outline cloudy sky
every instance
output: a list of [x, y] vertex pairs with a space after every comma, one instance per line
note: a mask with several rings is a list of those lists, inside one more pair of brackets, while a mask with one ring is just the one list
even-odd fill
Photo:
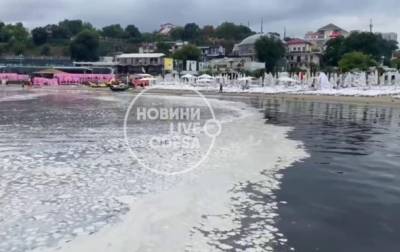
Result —
[[281, 33], [286, 25], [288, 36], [302, 36], [306, 31], [315, 30], [324, 25], [332, 22], [348, 30], [367, 30], [372, 17], [376, 31], [388, 32], [392, 31], [400, 33], [400, 1], [396, 0], [0, 0], [0, 19], [4, 22], [22, 22], [29, 27], [33, 27], [57, 22], [64, 19], [82, 19], [100, 27], [109, 24], [119, 23], [124, 25], [129, 24], [135, 24], [143, 31], [149, 31], [158, 30], [160, 23], [169, 22], [180, 25], [190, 22], [195, 22], [201, 25], [210, 24], [217, 25], [224, 21], [233, 21], [237, 23], [250, 24], [253, 30], [259, 31], [262, 16], [264, 20], [264, 31], [273, 31]]

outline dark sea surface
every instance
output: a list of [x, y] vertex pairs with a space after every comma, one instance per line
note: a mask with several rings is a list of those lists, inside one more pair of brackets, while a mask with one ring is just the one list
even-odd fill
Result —
[[295, 129], [289, 134], [289, 138], [302, 141], [311, 157], [296, 163], [284, 171], [281, 188], [277, 193], [277, 200], [288, 204], [279, 204], [279, 215], [278, 228], [289, 241], [284, 247], [277, 247], [276, 251], [287, 251], [287, 245], [301, 252], [319, 251], [330, 252], [364, 252], [375, 251], [396, 252], [400, 250], [400, 109], [392, 107], [286, 100], [282, 99], [253, 99], [253, 106], [262, 109], [268, 124], [291, 126]]

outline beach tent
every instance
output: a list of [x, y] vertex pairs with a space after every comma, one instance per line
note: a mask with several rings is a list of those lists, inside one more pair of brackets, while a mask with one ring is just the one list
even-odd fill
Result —
[[193, 75], [189, 74], [186, 74], [181, 77], [187, 79], [195, 78]]
[[200, 76], [199, 75], [198, 79], [215, 79], [213, 77], [207, 74], [204, 74]]
[[186, 79], [192, 79], [196, 78], [196, 77], [190, 74], [186, 74], [181, 77], [181, 78]]
[[326, 74], [322, 72], [321, 72], [319, 76], [319, 87], [321, 90], [332, 89], [332, 86]]

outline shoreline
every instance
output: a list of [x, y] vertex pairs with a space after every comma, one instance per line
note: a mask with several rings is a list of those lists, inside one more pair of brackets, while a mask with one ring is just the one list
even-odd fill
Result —
[[[237, 98], [244, 99], [251, 99], [255, 98], [264, 99], [279, 99], [295, 101], [325, 102], [332, 103], [342, 103], [364, 105], [391, 106], [396, 107], [400, 107], [400, 96], [394, 95], [360, 96], [325, 94], [313, 94], [291, 93], [277, 93], [247, 92], [226, 92], [220, 93], [214, 90], [198, 90], [199, 92], [208, 97], [217, 99], [224, 98], [228, 98], [233, 99]], [[106, 93], [115, 94], [107, 88], [98, 89], [82, 86], [62, 86], [61, 89], [58, 85], [57, 87], [49, 87], [17, 89], [9, 89], [13, 91], [22, 91], [22, 90], [35, 92], [46, 91], [53, 91], [57, 92], [66, 91], [72, 91], [92, 93]], [[186, 89], [165, 89], [157, 87], [146, 92], [147, 94], [184, 96], [197, 95], [194, 90]], [[132, 89], [128, 91], [119, 93], [120, 94], [137, 94], [146, 89]]]
[[[339, 102], [370, 105], [370, 104], [379, 105], [383, 105], [400, 106], [400, 96], [396, 97], [392, 95], [366, 96], [335, 95], [321, 94], [312, 94], [290, 93], [269, 93], [253, 92], [249, 93], [233, 92], [228, 92], [220, 93], [214, 90], [210, 91], [206, 90], [199, 90], [200, 93], [209, 97], [222, 98], [226, 97], [231, 98], [272, 98], [305, 101], [326, 102], [341, 103]], [[194, 90], [184, 89], [171, 89], [155, 88], [146, 92], [150, 94], [165, 95], [189, 95], [194, 94]], [[39, 90], [53, 90], [57, 91], [64, 90], [72, 91], [101, 92], [110, 92], [108, 88], [99, 89], [86, 87], [74, 86], [73, 88], [69, 87], [55, 88], [34, 88], [29, 90], [41, 91]], [[140, 93], [143, 89], [132, 89], [127, 92], [123, 92], [119, 94], [129, 93], [134, 94]]]
[[[208, 97], [215, 98], [246, 98], [251, 99], [255, 98], [268, 99], [281, 99], [297, 101], [323, 102], [336, 103], [358, 104], [387, 106], [388, 105], [393, 106], [400, 107], [400, 98], [396, 98], [390, 95], [372, 96], [346, 96], [342, 95], [310, 94], [301, 94], [279, 93], [274, 94], [260, 93], [234, 93], [232, 92], [220, 93], [216, 91], [199, 91], [204, 95]], [[153, 90], [147, 91], [152, 94], [167, 95], [190, 95], [194, 93], [193, 91], [189, 90], [178, 90], [158, 89]], [[134, 93], [140, 93], [135, 90]]]

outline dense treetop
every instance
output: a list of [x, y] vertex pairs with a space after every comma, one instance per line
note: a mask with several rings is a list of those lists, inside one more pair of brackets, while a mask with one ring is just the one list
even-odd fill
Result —
[[[119, 24], [111, 24], [99, 29], [81, 20], [64, 20], [56, 24], [51, 24], [41, 27], [36, 27], [29, 31], [22, 23], [10, 24], [0, 23], [0, 56], [14, 56], [18, 55], [31, 56], [66, 56], [76, 60], [95, 60], [100, 56], [111, 55], [118, 52], [137, 52], [140, 45], [145, 42], [155, 44], [159, 52], [181, 59], [199, 59], [199, 50], [194, 46], [224, 46], [228, 55], [235, 44], [254, 33], [249, 27], [228, 22], [224, 22], [218, 26], [206, 25], [202, 27], [195, 23], [190, 23], [174, 28], [167, 36], [156, 32], [141, 32], [139, 28], [132, 24], [123, 27]], [[328, 68], [337, 67], [344, 70], [360, 62], [361, 66], [377, 64], [383, 61], [387, 65], [399, 67], [400, 63], [396, 61], [390, 62], [393, 52], [398, 49], [397, 42], [384, 40], [381, 35], [365, 32], [353, 32], [347, 38], [339, 37], [328, 41], [322, 56], [322, 67]], [[267, 71], [274, 71], [276, 64], [285, 58], [286, 50], [282, 41], [265, 37], [256, 42], [255, 47], [259, 61], [265, 62]], [[190, 45], [172, 55], [170, 49], [174, 41], [187, 41]], [[353, 52], [359, 52], [359, 54], [350, 54]]]
[[234, 44], [254, 33], [248, 27], [231, 23], [224, 23], [216, 27], [209, 25], [201, 27], [195, 23], [189, 23], [181, 27], [177, 27], [171, 31], [170, 35], [162, 35], [157, 32], [141, 32], [135, 25], [131, 24], [124, 27], [119, 24], [113, 24], [97, 29], [90, 24], [81, 20], [64, 20], [56, 24], [50, 24], [45, 26], [33, 28], [30, 32], [22, 23], [12, 24], [5, 24], [0, 21], [0, 55], [7, 56], [19, 55], [32, 56], [44, 55], [53, 56], [70, 56], [72, 51], [71, 47], [77, 36], [84, 31], [92, 31], [92, 35], [96, 37], [99, 45], [97, 51], [98, 55], [106, 55], [121, 51], [128, 52], [133, 52], [137, 51], [140, 44], [144, 42], [155, 42], [160, 48], [158, 50], [169, 54], [170, 42], [175, 41], [186, 41], [191, 44], [204, 46], [211, 45], [222, 45], [231, 50]]

